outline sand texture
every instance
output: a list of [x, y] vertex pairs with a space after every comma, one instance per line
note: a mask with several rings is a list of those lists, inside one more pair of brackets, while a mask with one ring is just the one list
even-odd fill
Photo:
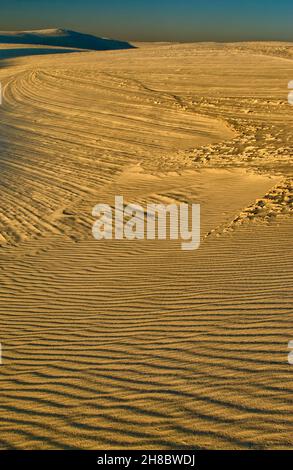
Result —
[[[137, 44], [135, 49], [113, 51], [85, 52], [33, 45], [0, 45], [0, 78], [3, 96], [0, 112], [0, 337], [3, 363], [0, 367], [0, 448], [6, 449], [293, 449], [293, 366], [288, 364], [288, 341], [293, 340], [292, 277], [292, 167], [293, 107], [287, 103], [288, 82], [293, 79], [293, 44], [287, 43], [203, 44]], [[113, 203], [114, 195], [123, 195], [126, 202], [201, 203], [201, 247], [194, 251], [182, 251], [177, 240], [94, 240], [91, 231], [93, 206], [100, 202]]]

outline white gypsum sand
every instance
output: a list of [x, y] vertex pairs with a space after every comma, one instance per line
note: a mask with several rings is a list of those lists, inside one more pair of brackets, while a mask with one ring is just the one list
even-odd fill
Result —
[[[293, 79], [292, 44], [280, 43], [199, 44], [137, 44], [138, 49], [102, 52], [79, 52], [22, 56], [16, 50], [33, 46], [1, 45], [0, 51], [14, 50], [0, 61], [0, 77], [4, 97], [0, 112], [0, 189], [1, 263], [0, 316], [3, 357], [1, 372], [1, 448], [38, 449], [92, 448], [181, 449], [233, 449], [292, 448], [292, 366], [287, 363], [288, 341], [293, 339], [292, 318], [292, 221], [289, 217], [292, 204], [292, 139], [293, 109], [287, 102], [288, 82]], [[112, 204], [115, 196], [123, 194], [126, 203], [201, 203], [201, 247], [194, 251], [182, 251], [177, 240], [93, 240], [91, 209], [99, 202]]]

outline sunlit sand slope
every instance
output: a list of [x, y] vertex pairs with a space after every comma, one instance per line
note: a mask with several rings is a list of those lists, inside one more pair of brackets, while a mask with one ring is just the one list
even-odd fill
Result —
[[[233, 449], [293, 448], [292, 367], [287, 360], [289, 340], [293, 340], [292, 279], [292, 157], [293, 109], [287, 102], [287, 84], [293, 77], [292, 46], [288, 44], [244, 44], [150, 45], [127, 51], [70, 53], [10, 58], [0, 61], [3, 98], [0, 110], [0, 246], [0, 332], [2, 346], [0, 447], [25, 449], [112, 448], [201, 449], [206, 448]], [[100, 202], [113, 203], [115, 195], [123, 195], [126, 202], [201, 203], [201, 247], [195, 251], [181, 251], [180, 241], [114, 240], [95, 241], [91, 233], [93, 205]]]

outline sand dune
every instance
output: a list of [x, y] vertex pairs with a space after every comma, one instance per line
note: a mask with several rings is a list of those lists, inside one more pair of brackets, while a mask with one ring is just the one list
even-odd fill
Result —
[[7, 31], [0, 31], [0, 43], [5, 44], [26, 44], [43, 45], [95, 50], [104, 50], [129, 49], [135, 47], [124, 41], [98, 37], [88, 34], [81, 33], [74, 31], [62, 29], [43, 29], [45, 30], [25, 31], [17, 31], [13, 32]]
[[[292, 448], [292, 367], [287, 363], [288, 341], [292, 339], [292, 152], [293, 113], [287, 102], [287, 85], [292, 76], [291, 44], [156, 44], [131, 50], [20, 57], [2, 62], [0, 77], [3, 88], [3, 101], [0, 111], [0, 197], [1, 261], [0, 318], [3, 361], [1, 368], [1, 429], [0, 444], [2, 448], [64, 449], [73, 448], [235, 449]], [[118, 193], [130, 202], [196, 202], [202, 204], [201, 248], [193, 252], [182, 252], [179, 241], [96, 241], [91, 237], [92, 209], [97, 202], [111, 202]]]

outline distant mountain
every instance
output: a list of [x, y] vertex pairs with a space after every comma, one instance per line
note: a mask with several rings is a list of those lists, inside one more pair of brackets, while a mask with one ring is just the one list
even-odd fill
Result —
[[22, 31], [11, 32], [5, 31], [0, 31], [0, 43], [11, 44], [28, 44], [41, 45], [65, 47], [82, 49], [97, 50], [106, 50], [129, 49], [135, 47], [127, 42], [112, 39], [102, 38], [91, 35], [63, 29], [48, 29], [46, 30]]

